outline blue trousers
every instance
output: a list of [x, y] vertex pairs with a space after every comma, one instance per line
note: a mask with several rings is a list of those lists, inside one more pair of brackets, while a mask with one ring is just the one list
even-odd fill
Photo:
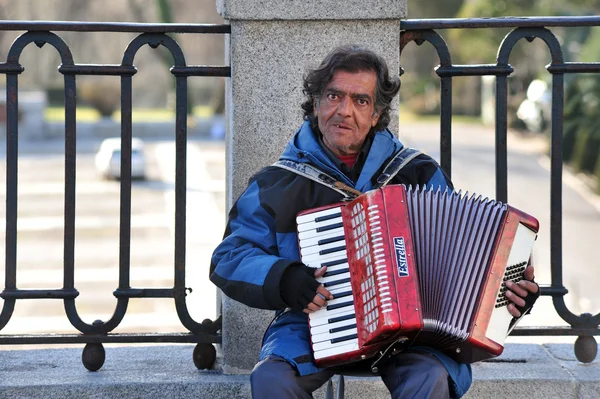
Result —
[[[450, 399], [449, 377], [445, 368], [439, 360], [429, 353], [413, 352], [402, 352], [380, 367], [381, 378], [390, 392], [392, 399], [419, 399], [423, 398], [436, 399]], [[335, 374], [328, 370], [304, 376], [299, 376], [295, 368], [283, 359], [275, 356], [270, 356], [256, 365], [251, 374], [252, 398], [257, 399], [283, 399], [312, 398], [312, 393], [328, 381]]]

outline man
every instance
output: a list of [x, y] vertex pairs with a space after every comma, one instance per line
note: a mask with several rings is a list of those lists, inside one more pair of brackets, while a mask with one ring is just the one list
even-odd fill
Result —
[[[224, 239], [213, 253], [210, 278], [226, 295], [251, 307], [277, 310], [276, 317], [265, 333], [260, 359], [251, 376], [253, 398], [307, 398], [333, 375], [332, 371], [317, 368], [312, 357], [307, 316], [322, 307], [334, 296], [315, 280], [327, 271], [324, 267], [316, 270], [301, 264], [298, 248], [295, 217], [301, 211], [339, 202], [347, 198], [355, 190], [366, 192], [374, 187], [386, 167], [403, 146], [387, 128], [390, 121], [390, 104], [400, 88], [399, 78], [390, 75], [385, 61], [373, 52], [354, 46], [335, 48], [317, 69], [309, 71], [304, 80], [305, 101], [302, 105], [305, 121], [284, 150], [279, 164], [264, 168], [251, 179], [247, 188], [231, 209]], [[471, 384], [471, 366], [458, 364], [433, 348], [412, 348], [398, 354], [378, 369], [393, 398], [445, 398], [462, 396]], [[426, 185], [431, 187], [452, 188], [451, 183], [434, 160], [423, 154], [416, 153], [406, 166], [383, 179], [388, 184]], [[528, 293], [539, 291], [535, 283], [528, 281], [511, 288], [509, 311], [516, 317], [521, 313], [515, 306], [523, 306]], [[525, 277], [532, 280], [534, 269], [528, 268]], [[341, 184], [333, 185], [321, 175], [326, 175]], [[319, 170], [311, 175], [310, 170]]]

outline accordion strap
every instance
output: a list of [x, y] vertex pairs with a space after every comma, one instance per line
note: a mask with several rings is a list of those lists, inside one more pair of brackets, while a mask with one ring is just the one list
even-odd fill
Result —
[[[344, 200], [352, 200], [363, 193], [339, 181], [315, 167], [306, 163], [301, 163], [290, 160], [279, 160], [272, 165], [288, 170], [331, 188], [344, 196]], [[385, 185], [405, 166], [413, 159], [422, 153], [414, 148], [407, 147], [403, 147], [392, 159], [386, 166], [381, 175], [377, 178], [377, 182], [373, 189], [379, 188]]]
[[404, 167], [411, 161], [422, 153], [422, 152], [416, 149], [409, 147], [403, 147], [392, 159], [387, 165], [384, 169], [381, 175], [377, 178], [377, 182], [373, 189], [376, 189], [382, 187], [389, 183], [390, 180]]
[[309, 164], [296, 162], [289, 160], [279, 160], [272, 165], [288, 170], [324, 185], [327, 186], [343, 195], [345, 200], [351, 200], [361, 195], [361, 192], [337, 180], [313, 166]]

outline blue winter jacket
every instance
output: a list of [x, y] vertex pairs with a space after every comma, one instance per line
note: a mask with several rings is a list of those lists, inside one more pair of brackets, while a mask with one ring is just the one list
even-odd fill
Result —
[[[321, 370], [315, 365], [311, 350], [307, 314], [296, 311], [282, 311], [288, 307], [282, 300], [279, 289], [280, 279], [287, 267], [300, 261], [295, 219], [298, 212], [342, 201], [342, 195], [328, 187], [287, 170], [269, 165], [250, 179], [249, 185], [231, 209], [223, 241], [215, 250], [212, 258], [210, 278], [228, 297], [252, 307], [277, 310], [278, 316], [266, 331], [260, 356], [261, 360], [270, 355], [282, 357], [296, 367], [301, 376]], [[356, 184], [343, 174], [322, 149], [308, 122], [305, 122], [288, 143], [280, 159], [309, 163], [338, 180], [362, 192], [370, 191], [387, 162], [403, 147], [400, 141], [388, 130], [375, 133], [370, 150]], [[389, 184], [425, 185], [444, 188], [452, 185], [433, 158], [423, 154], [415, 158], [392, 179]], [[459, 364], [434, 348], [412, 348], [432, 353], [444, 364], [450, 375], [455, 396], [460, 398], [471, 385], [471, 366]]]

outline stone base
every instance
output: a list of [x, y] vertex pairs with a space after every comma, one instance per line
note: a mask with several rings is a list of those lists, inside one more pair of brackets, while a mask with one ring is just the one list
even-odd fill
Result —
[[[129, 398], [189, 398], [234, 399], [251, 397], [249, 375], [225, 375], [216, 370], [199, 371], [194, 367], [192, 359], [193, 345], [177, 345], [158, 346], [106, 347], [106, 362], [98, 372], [89, 372], [81, 364], [82, 347], [57, 349], [0, 350], [0, 398], [79, 398], [83, 397], [104, 398], [124, 397]], [[511, 344], [506, 347], [503, 355], [492, 361], [474, 364], [474, 383], [465, 398], [593, 398], [600, 398], [600, 359], [588, 364], [582, 364], [575, 359], [572, 345], [562, 344]], [[386, 388], [378, 378], [356, 378], [346, 377], [345, 382], [345, 398], [389, 398]], [[315, 398], [325, 398], [325, 386], [315, 393]]]

